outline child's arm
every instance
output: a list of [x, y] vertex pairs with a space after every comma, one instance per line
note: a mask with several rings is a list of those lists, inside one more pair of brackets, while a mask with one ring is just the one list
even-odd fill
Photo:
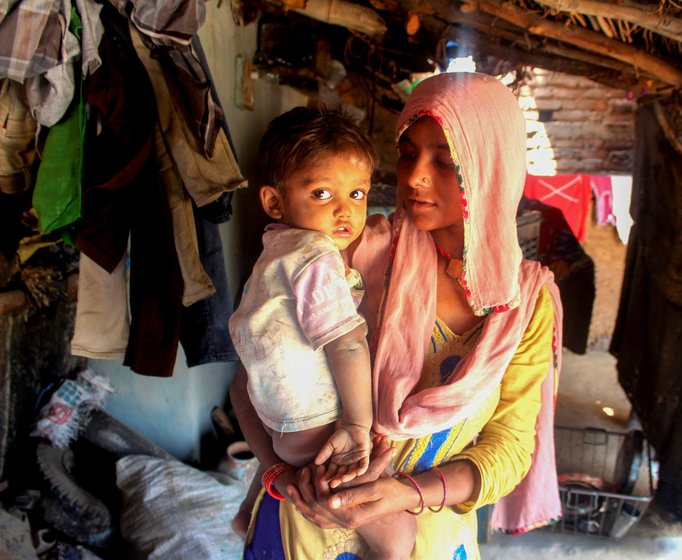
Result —
[[348, 474], [352, 477], [362, 474], [366, 471], [371, 450], [370, 431], [372, 423], [371, 370], [368, 347], [363, 324], [344, 335], [325, 345], [325, 352], [336, 383], [343, 409], [342, 426], [326, 443], [316, 457], [315, 464], [321, 464], [331, 458], [332, 462], [338, 465], [351, 465]]

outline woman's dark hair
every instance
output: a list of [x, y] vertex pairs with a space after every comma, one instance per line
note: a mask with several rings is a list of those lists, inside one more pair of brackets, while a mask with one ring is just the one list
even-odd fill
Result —
[[379, 162], [379, 154], [364, 132], [342, 110], [330, 109], [322, 105], [310, 107], [297, 107], [277, 117], [271, 121], [260, 143], [257, 158], [257, 186], [271, 185], [281, 189], [289, 175], [305, 166], [308, 162], [327, 154], [343, 152], [353, 152], [367, 161], [373, 173]]

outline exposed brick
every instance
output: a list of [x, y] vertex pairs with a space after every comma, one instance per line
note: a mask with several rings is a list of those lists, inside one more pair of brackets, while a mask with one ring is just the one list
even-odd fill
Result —
[[635, 120], [635, 115], [628, 113], [623, 113], [609, 112], [606, 116], [605, 122], [611, 122], [626, 123], [627, 125], [634, 126]]
[[587, 98], [602, 98], [606, 99], [619, 98], [627, 98], [627, 92], [621, 90], [608, 88], [598, 87], [593, 88], [584, 90], [584, 96]]
[[585, 140], [585, 147], [587, 148], [596, 149], [600, 148], [605, 147], [605, 140], [601, 138], [591, 138], [591, 137]]
[[576, 138], [558, 139], [554, 140], [552, 144], [555, 148], [582, 148], [585, 142], [581, 136]]
[[584, 123], [582, 131], [585, 137], [604, 138], [608, 138], [611, 133], [602, 123]]
[[633, 151], [614, 151], [609, 153], [605, 163], [605, 168], [610, 170], [631, 171], [634, 164], [634, 155]]
[[594, 86], [594, 82], [583, 79], [580, 77], [563, 74], [554, 73], [547, 76], [546, 81], [549, 84], [556, 87], [574, 89], [583, 88], [587, 86]]
[[616, 98], [608, 100], [608, 104], [609, 110], [615, 113], [633, 115], [636, 113], [636, 103], [625, 98]]
[[625, 151], [633, 149], [633, 143], [631, 139], [627, 138], [608, 137], [603, 140], [603, 147], [609, 151]]
[[600, 112], [604, 112], [608, 110], [608, 101], [604, 99], [593, 99], [589, 101], [589, 106], [591, 110]]
[[580, 173], [583, 169], [582, 162], [578, 160], [557, 160], [557, 173]]
[[[553, 111], [552, 120], [543, 124], [547, 137], [553, 149], [558, 173], [588, 173], [631, 173], [634, 138], [634, 119], [636, 104], [627, 98], [627, 90], [607, 88], [586, 78], [566, 75], [548, 71], [538, 71], [532, 73], [529, 90], [535, 98], [534, 114], [540, 111]], [[531, 145], [537, 147], [541, 138], [543, 123], [535, 122], [531, 125], [536, 136], [529, 136]], [[536, 161], [541, 158], [538, 152], [534, 152]]]
[[554, 121], [546, 124], [546, 128], [549, 139], [563, 139], [579, 137], [582, 133], [582, 123], [571, 123]]
[[581, 153], [578, 155], [582, 158], [590, 158], [604, 160], [609, 156], [609, 151], [604, 149], [586, 149], [579, 152]]
[[582, 121], [589, 120], [593, 114], [591, 113], [580, 110], [567, 111], [566, 109], [561, 111], [556, 111], [553, 116], [555, 121]]
[[566, 99], [571, 98], [575, 96], [575, 91], [562, 88], [550, 87], [540, 87], [536, 88], [532, 88], [532, 95], [535, 97], [536, 101], [540, 99]]
[[603, 168], [604, 160], [595, 158], [587, 159], [589, 158], [584, 158], [580, 161], [582, 162], [582, 166], [585, 171], [596, 171]]
[[631, 123], [623, 122], [616, 122], [608, 121], [604, 122], [604, 126], [609, 134], [616, 138], [627, 138], [634, 142], [634, 128]]
[[537, 99], [536, 97], [537, 110], [545, 110], [556, 111], [562, 108], [564, 101], [558, 99], [548, 98], [543, 98]]
[[560, 160], [573, 160], [571, 159], [579, 160], [581, 157], [581, 153], [579, 149], [555, 149], [554, 151], [555, 159]]

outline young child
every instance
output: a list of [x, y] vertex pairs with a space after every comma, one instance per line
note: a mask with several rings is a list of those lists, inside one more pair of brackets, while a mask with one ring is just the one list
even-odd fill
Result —
[[[372, 423], [371, 372], [365, 321], [356, 309], [363, 291], [360, 275], [345, 264], [344, 251], [364, 229], [371, 176], [378, 162], [377, 152], [362, 131], [340, 112], [326, 109], [298, 107], [272, 120], [261, 142], [257, 161], [260, 200], [266, 213], [278, 223], [269, 225], [263, 237], [263, 250], [244, 289], [241, 303], [229, 321], [231, 337], [247, 373], [247, 389], [253, 405], [273, 441], [273, 448], [281, 459], [295, 466], [329, 461], [333, 476], [332, 487], [366, 473], [371, 449], [370, 432]], [[371, 524], [358, 529], [369, 545], [370, 558], [400, 558], [404, 553], [404, 541], [396, 545], [396, 534], [413, 539], [417, 527], [410, 515], [400, 514], [394, 524]], [[250, 491], [232, 527], [243, 533], [255, 492]]]

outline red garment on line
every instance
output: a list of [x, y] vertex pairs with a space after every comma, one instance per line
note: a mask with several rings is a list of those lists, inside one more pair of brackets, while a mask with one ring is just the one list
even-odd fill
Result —
[[552, 176], [545, 176], [527, 175], [523, 193], [530, 198], [535, 199], [561, 210], [568, 224], [576, 238], [582, 243], [585, 239], [587, 220], [591, 195], [590, 175], [585, 174], [561, 174]]

